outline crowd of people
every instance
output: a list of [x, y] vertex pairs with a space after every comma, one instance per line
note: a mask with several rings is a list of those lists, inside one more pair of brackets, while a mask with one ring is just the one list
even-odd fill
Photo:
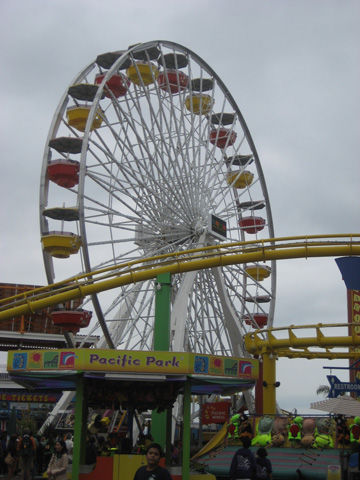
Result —
[[[68, 465], [72, 463], [74, 442], [71, 431], [63, 434], [44, 436], [33, 436], [28, 428], [24, 428], [23, 435], [13, 434], [9, 436], [5, 433], [0, 434], [0, 475], [5, 476], [7, 480], [18, 478], [22, 480], [32, 480], [37, 476], [43, 476], [46, 471], [49, 480], [66, 480], [67, 476], [66, 472]], [[137, 453], [147, 456], [149, 447], [154, 444], [151, 434], [140, 436], [134, 448], [126, 438], [120, 438], [115, 434], [110, 434], [105, 437], [101, 435], [92, 435], [87, 438], [85, 453], [85, 465], [96, 464], [98, 456], [110, 456], [116, 453]], [[155, 450], [150, 452], [149, 459], [151, 472], [157, 462], [156, 443]]]
[[0, 475], [5, 476], [9, 480], [20, 476], [21, 480], [31, 480], [36, 476], [42, 476], [46, 472], [49, 479], [66, 480], [66, 472], [69, 461], [72, 457], [72, 453], [73, 443], [71, 433], [65, 440], [61, 435], [55, 436], [51, 435], [47, 438], [43, 436], [39, 437], [32, 435], [29, 428], [24, 428], [22, 435], [14, 434], [9, 436], [4, 433], [1, 434], [0, 450]]
[[[67, 480], [67, 471], [69, 463], [71, 464], [74, 444], [71, 432], [57, 436], [41, 437], [32, 436], [29, 428], [25, 428], [22, 435], [13, 434], [8, 437], [5, 433], [1, 436], [0, 449], [0, 475], [6, 476], [7, 480], [11, 480], [19, 474], [21, 480], [31, 480], [36, 476], [42, 476], [46, 472], [49, 480]], [[171, 480], [171, 474], [158, 464], [163, 454], [161, 446], [155, 443], [151, 435], [141, 435], [134, 449], [124, 438], [120, 439], [115, 435], [108, 436], [91, 436], [87, 438], [85, 457], [85, 463], [89, 465], [96, 464], [97, 456], [110, 456], [115, 453], [137, 453], [145, 455], [147, 463], [136, 472], [134, 480], [147, 480], [150, 475], [153, 480]], [[256, 458], [250, 449], [251, 443], [250, 438], [245, 436], [242, 440], [242, 445], [234, 455], [230, 468], [230, 476], [231, 480], [240, 479], [272, 479], [272, 470], [271, 463], [268, 459], [266, 449], [262, 447], [258, 449]], [[178, 455], [178, 449], [174, 448], [172, 453]], [[172, 463], [177, 464], [178, 462], [173, 455]]]

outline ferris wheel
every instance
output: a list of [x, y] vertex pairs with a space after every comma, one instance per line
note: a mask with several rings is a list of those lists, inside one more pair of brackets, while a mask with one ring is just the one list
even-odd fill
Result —
[[[272, 217], [266, 185], [258, 154], [241, 112], [221, 79], [198, 55], [181, 45], [166, 41], [153, 41], [132, 46], [124, 50], [101, 54], [75, 77], [63, 95], [55, 112], [48, 136], [43, 159], [40, 189], [40, 220], [45, 270], [49, 283], [130, 261], [213, 245], [274, 237]], [[255, 264], [227, 266], [172, 276], [170, 350], [225, 355], [245, 355], [242, 337], [251, 329], [273, 324], [276, 271], [274, 265]], [[92, 296], [92, 306], [85, 303], [81, 306], [95, 311], [87, 332], [100, 335], [99, 348], [152, 350], [153, 346], [156, 280], [148, 280]]]

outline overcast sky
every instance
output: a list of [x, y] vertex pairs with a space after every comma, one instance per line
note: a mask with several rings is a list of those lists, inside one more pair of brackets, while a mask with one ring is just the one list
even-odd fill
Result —
[[[1, 156], [1, 234], [0, 239], [1, 281], [7, 283], [46, 284], [41, 251], [38, 212], [39, 183], [43, 152], [51, 120], [60, 99], [74, 77], [100, 53], [124, 49], [135, 43], [153, 40], [169, 40], [183, 45], [196, 53], [215, 70], [228, 88], [243, 114], [256, 146], [266, 178], [277, 237], [285, 236], [359, 232], [360, 70], [360, 0], [185, 0], [178, 2], [171, 0], [0, 0], [1, 122], [0, 134]], [[346, 321], [346, 289], [333, 259], [290, 260], [278, 262], [278, 294], [274, 326], [279, 326]], [[281, 407], [306, 412], [311, 401], [322, 400], [314, 393], [318, 385], [327, 383], [323, 366], [342, 364], [325, 361], [299, 361], [283, 359], [278, 361], [278, 401]], [[346, 372], [337, 375], [346, 380]]]

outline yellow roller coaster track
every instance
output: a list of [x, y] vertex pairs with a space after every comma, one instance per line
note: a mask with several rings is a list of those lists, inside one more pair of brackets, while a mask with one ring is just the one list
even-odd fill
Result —
[[[41, 310], [76, 299], [129, 284], [152, 279], [163, 273], [177, 274], [229, 265], [298, 258], [360, 256], [360, 234], [332, 235], [286, 237], [211, 246], [165, 255], [150, 257], [77, 276], [58, 283], [32, 290], [0, 301], [0, 330], [2, 321]], [[282, 356], [292, 358], [358, 358], [360, 345], [359, 326], [346, 324], [326, 325], [319, 324], [314, 326], [275, 328], [255, 331], [246, 335], [245, 346], [250, 353], [261, 356], [263, 361], [263, 378], [266, 385], [263, 389], [263, 402], [269, 414], [276, 414], [276, 393], [275, 370], [276, 358]], [[315, 334], [311, 337], [299, 337], [294, 333], [302, 328], [307, 329], [315, 328]], [[323, 328], [339, 328], [343, 328], [342, 335], [324, 336]], [[323, 351], [312, 351], [313, 346]], [[277, 338], [278, 333], [285, 338]], [[346, 351], [338, 352], [341, 348]]]
[[186, 272], [235, 264], [245, 264], [251, 262], [264, 262], [275, 260], [317, 257], [360, 256], [360, 234], [329, 234], [327, 235], [286, 237], [217, 245], [163, 255], [149, 257], [80, 275], [48, 286], [35, 289], [0, 301], [0, 321], [31, 313], [75, 299], [84, 297], [121, 286], [151, 279], [162, 273], [180, 274]]
[[[353, 323], [338, 323], [336, 324], [326, 324], [291, 326], [276, 328], [271, 328], [264, 330], [259, 330], [249, 333], [245, 336], [245, 346], [247, 351], [255, 355], [270, 355], [276, 357], [300, 358], [313, 359], [344, 359], [359, 358], [360, 336], [360, 325]], [[297, 336], [296, 333], [305, 331], [314, 332], [311, 336]], [[332, 336], [328, 334], [329, 329], [337, 330], [337, 334]]]

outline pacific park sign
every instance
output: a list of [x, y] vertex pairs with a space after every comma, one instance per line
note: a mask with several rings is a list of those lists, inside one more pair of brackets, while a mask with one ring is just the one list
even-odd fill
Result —
[[259, 374], [258, 359], [252, 359], [180, 352], [122, 350], [100, 349], [65, 349], [61, 350], [25, 350], [8, 352], [7, 372], [48, 372], [56, 370], [65, 371], [89, 371], [115, 373], [143, 373], [181, 375], [193, 374], [253, 379], [257, 379]]

